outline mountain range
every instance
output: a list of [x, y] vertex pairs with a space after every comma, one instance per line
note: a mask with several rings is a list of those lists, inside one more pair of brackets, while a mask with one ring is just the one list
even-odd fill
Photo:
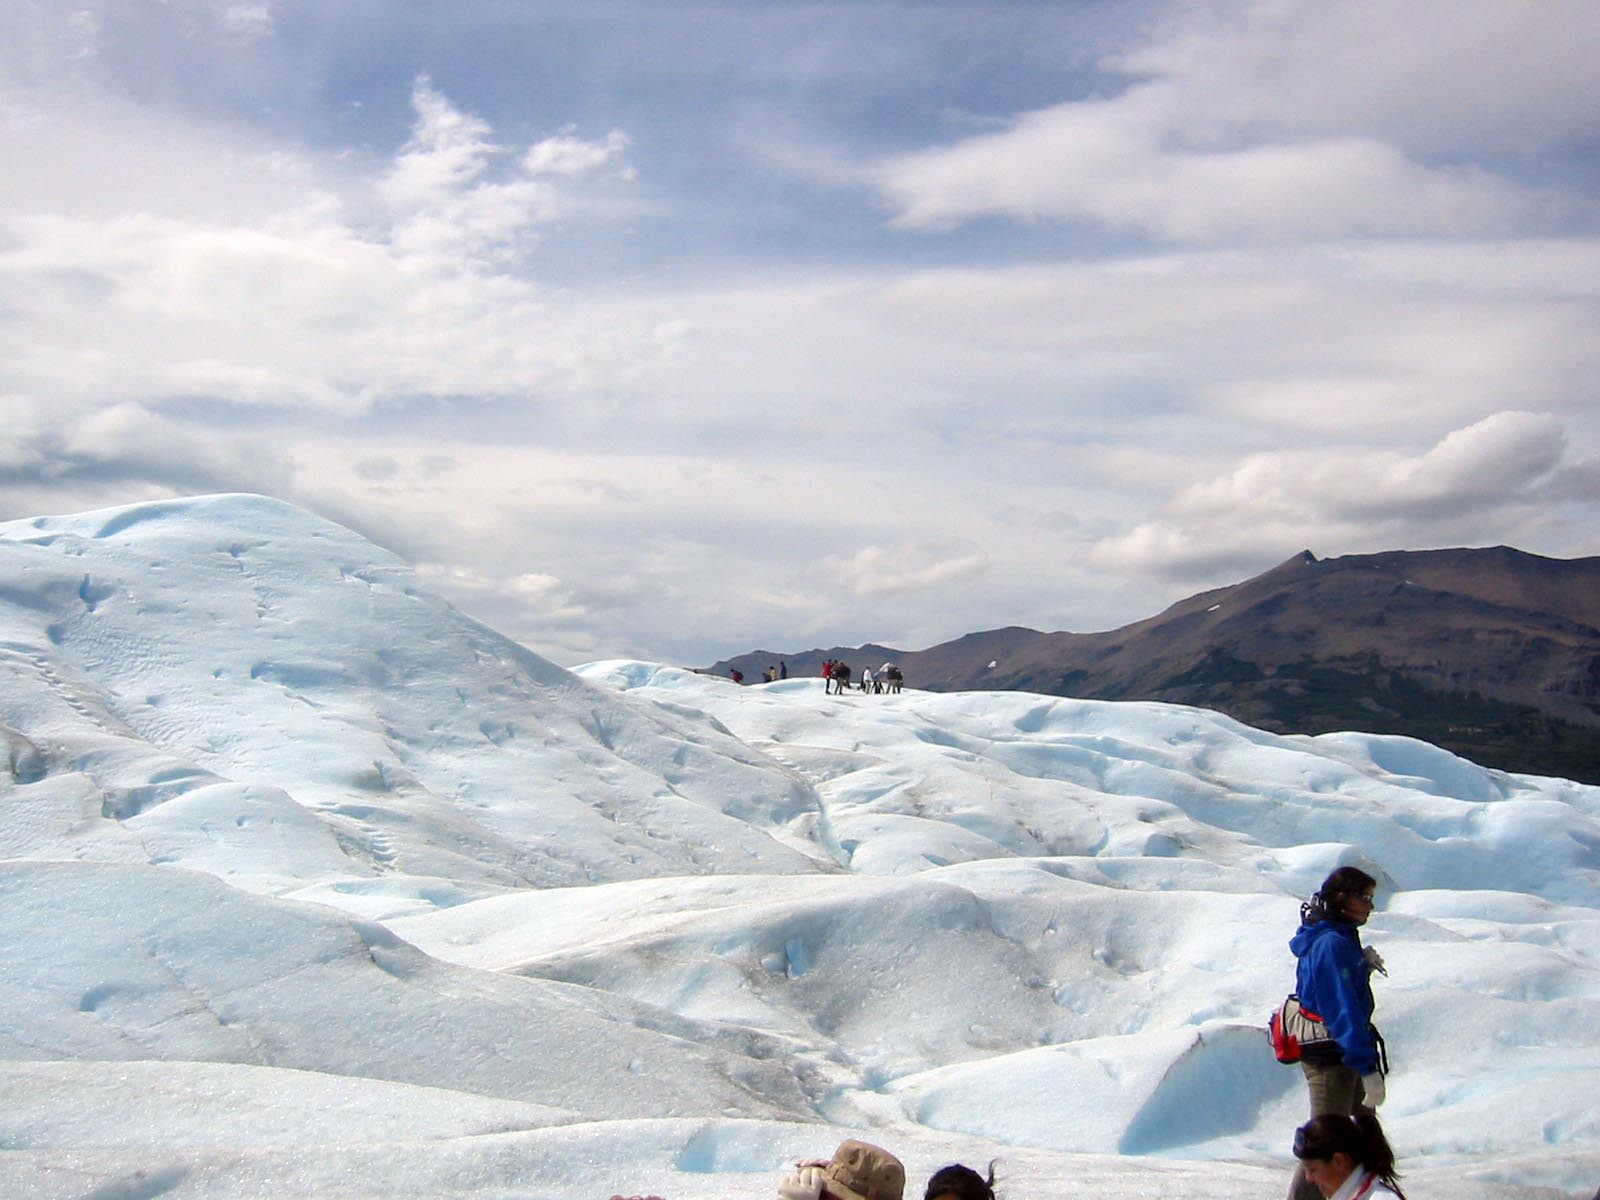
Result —
[[1308, 550], [1247, 581], [1188, 597], [1151, 618], [1115, 630], [1084, 634], [1012, 627], [983, 631], [915, 652], [874, 644], [783, 654], [760, 650], [721, 661], [708, 670], [759, 679], [768, 666], [783, 661], [790, 674], [816, 674], [827, 658], [841, 658], [858, 668], [896, 662], [909, 686], [939, 691], [999, 689], [1098, 699], [1164, 701], [1204, 706], [1273, 732], [1313, 734], [1344, 729], [1418, 737], [1491, 767], [1600, 783], [1600, 556], [1560, 561], [1501, 546], [1492, 548], [1401, 551], [1320, 559]]

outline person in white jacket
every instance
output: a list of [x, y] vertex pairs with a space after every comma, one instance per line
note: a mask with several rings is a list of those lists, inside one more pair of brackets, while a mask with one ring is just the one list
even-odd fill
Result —
[[1293, 1153], [1300, 1162], [1306, 1182], [1316, 1186], [1326, 1200], [1405, 1200], [1395, 1169], [1395, 1155], [1374, 1113], [1362, 1110], [1355, 1115], [1329, 1114], [1318, 1116], [1295, 1130]]

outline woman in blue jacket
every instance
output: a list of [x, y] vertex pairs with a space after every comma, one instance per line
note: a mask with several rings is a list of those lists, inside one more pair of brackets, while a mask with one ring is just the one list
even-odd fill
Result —
[[[1308, 1083], [1311, 1118], [1332, 1114], [1347, 1116], [1376, 1109], [1386, 1097], [1378, 1044], [1371, 1024], [1375, 1004], [1369, 980], [1374, 969], [1383, 972], [1383, 963], [1376, 951], [1362, 947], [1358, 930], [1373, 912], [1376, 880], [1358, 868], [1347, 866], [1335, 869], [1301, 911], [1302, 923], [1289, 944], [1297, 959], [1296, 987], [1302, 1007], [1320, 1016], [1341, 1050], [1341, 1062], [1329, 1064], [1301, 1062]], [[1290, 1194], [1319, 1195], [1298, 1174]]]

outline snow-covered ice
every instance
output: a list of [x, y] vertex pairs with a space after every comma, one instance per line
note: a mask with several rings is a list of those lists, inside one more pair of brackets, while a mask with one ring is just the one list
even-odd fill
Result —
[[676, 1200], [769, 1195], [786, 1162], [858, 1134], [903, 1154], [914, 1191], [943, 1162], [997, 1159], [1005, 1197], [1281, 1194], [1305, 1086], [1272, 1058], [1259, 1027], [1290, 984], [1297, 905], [1335, 864], [1360, 862], [1383, 882], [1368, 934], [1391, 968], [1376, 990], [1395, 1071], [1382, 1114], [1415, 1197], [1589, 1197], [1600, 1180], [1600, 788], [1484, 770], [1422, 742], [1355, 734], [1273, 736], [1201, 709], [992, 693], [825, 696], [820, 678], [745, 687], [658, 664], [609, 660], [566, 672], [463, 616], [424, 590], [403, 562], [345, 529], [262, 497], [214, 496], [0, 525], [0, 1192], [9, 1197], [385, 1196], [589, 1197], [650, 1190]]

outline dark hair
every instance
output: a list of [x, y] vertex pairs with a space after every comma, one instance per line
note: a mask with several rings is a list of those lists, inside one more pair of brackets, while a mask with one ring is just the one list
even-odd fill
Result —
[[1330, 873], [1319, 889], [1301, 909], [1302, 922], [1313, 923], [1324, 920], [1344, 920], [1344, 903], [1347, 898], [1372, 890], [1378, 883], [1371, 875], [1354, 866], [1342, 866]]
[[959, 1163], [946, 1166], [938, 1170], [930, 1177], [924, 1193], [924, 1200], [935, 1200], [942, 1195], [954, 1195], [959, 1200], [994, 1200], [994, 1161], [990, 1160], [987, 1178], [981, 1176], [973, 1169]]
[[1299, 1159], [1331, 1160], [1335, 1153], [1344, 1153], [1356, 1164], [1372, 1174], [1403, 1200], [1405, 1196], [1398, 1185], [1395, 1155], [1375, 1114], [1359, 1110], [1355, 1115], [1325, 1114], [1315, 1117], [1294, 1132], [1293, 1153]]

